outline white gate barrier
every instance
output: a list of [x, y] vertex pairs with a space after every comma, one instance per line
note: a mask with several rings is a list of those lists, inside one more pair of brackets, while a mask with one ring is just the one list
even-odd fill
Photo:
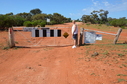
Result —
[[[102, 35], [98, 34], [96, 34], [96, 32], [106, 34], [115, 36], [113, 43], [114, 44], [116, 44], [122, 31], [122, 30], [120, 27], [118, 30], [117, 34], [116, 34], [105, 32], [93, 30], [81, 28], [80, 33], [79, 45], [81, 45], [85, 43], [95, 43], [96, 40], [102, 40]], [[84, 32], [84, 30], [85, 30], [85, 31]]]
[[[30, 47], [39, 46], [39, 47], [44, 46], [69, 46], [73, 44], [73, 41], [71, 35], [71, 27], [13, 27], [14, 37], [15, 41], [15, 45], [18, 46]], [[66, 39], [63, 35], [65, 32], [68, 33], [69, 36]]]
[[[39, 47], [44, 46], [68, 46], [73, 45], [73, 42], [71, 34], [71, 27], [53, 27], [47, 28], [43, 27], [39, 28], [35, 27], [12, 27], [14, 28], [9, 28], [9, 32], [8, 30], [9, 36], [9, 43], [10, 47], [12, 47], [16, 45], [17, 46], [28, 47], [41, 46]], [[113, 35], [115, 36], [113, 43], [116, 44], [120, 35], [120, 34], [122, 31], [122, 29], [120, 28], [117, 33], [118, 34], [116, 34], [105, 32], [92, 30], [81, 28], [81, 30], [79, 40], [79, 45], [81, 45], [85, 43], [95, 43], [95, 41], [99, 39], [100, 41], [102, 38], [102, 36], [98, 34], [96, 35], [95, 31], [96, 32], [102, 33], [106, 34]], [[65, 33], [67, 33], [69, 36], [66, 38], [62, 35]], [[86, 31], [88, 32], [84, 32], [84, 30]], [[93, 31], [91, 32], [88, 31]]]

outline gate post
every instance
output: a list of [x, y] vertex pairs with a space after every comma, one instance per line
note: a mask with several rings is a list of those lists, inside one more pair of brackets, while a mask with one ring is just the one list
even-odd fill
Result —
[[80, 28], [80, 34], [79, 41], [79, 45], [80, 47], [83, 43], [83, 38], [84, 34], [83, 36], [84, 32], [84, 28]]
[[120, 27], [115, 38], [113, 43], [116, 44], [120, 35], [120, 34], [122, 31], [122, 29]]
[[13, 28], [9, 28], [8, 30], [9, 40], [9, 47], [11, 48], [15, 46], [14, 37]]

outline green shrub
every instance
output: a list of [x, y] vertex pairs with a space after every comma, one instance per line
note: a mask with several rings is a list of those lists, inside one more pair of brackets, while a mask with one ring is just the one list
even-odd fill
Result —
[[52, 25], [57, 23], [53, 20], [54, 21], [51, 21], [48, 23]]
[[122, 29], [125, 29], [125, 26], [121, 26]]
[[11, 48], [8, 47], [3, 47], [3, 50], [7, 50]]
[[24, 26], [29, 27], [33, 26], [32, 25], [32, 22], [28, 21], [25, 21], [24, 24]]
[[124, 28], [125, 28], [127, 20], [122, 18], [120, 19], [115, 19], [111, 21], [110, 20], [110, 25], [117, 27], [118, 26]]
[[24, 22], [25, 19], [21, 18], [23, 17], [16, 16], [2, 15], [0, 15], [0, 29], [6, 30], [7, 29], [10, 27], [15, 26], [22, 26]]
[[118, 26], [121, 26], [119, 27], [124, 26], [126, 25], [126, 23], [124, 19], [119, 19], [117, 22]]
[[39, 24], [41, 27], [45, 27], [46, 23], [47, 22], [43, 21]]
[[99, 24], [99, 26], [102, 26], [102, 24]]
[[110, 22], [111, 25], [117, 27], [117, 20], [114, 20]]
[[32, 26], [34, 26], [34, 27], [38, 25], [38, 20], [37, 22], [36, 20], [32, 22]]
[[90, 24], [89, 23], [85, 24], [89, 26]]
[[118, 83], [121, 82], [125, 81], [126, 83], [127, 81], [127, 80], [123, 79], [118, 79]]

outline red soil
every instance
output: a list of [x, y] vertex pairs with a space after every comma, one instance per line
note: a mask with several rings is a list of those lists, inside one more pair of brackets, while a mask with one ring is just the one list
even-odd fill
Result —
[[[127, 82], [126, 81], [118, 82], [118, 80], [122, 79], [127, 80], [127, 76], [117, 76], [118, 74], [122, 74], [127, 75], [127, 67], [122, 67], [121, 69], [120, 65], [127, 61], [127, 55], [125, 54], [124, 58], [117, 58], [115, 53], [117, 53], [115, 52], [121, 53], [121, 49], [120, 51], [114, 51], [118, 49], [112, 49], [114, 50], [110, 51], [110, 47], [104, 46], [103, 45], [99, 46], [95, 45], [89, 45], [77, 47], [76, 49], [72, 49], [72, 46], [54, 47], [41, 47], [21, 48], [14, 48], [7, 50], [0, 49], [0, 84], [127, 84]], [[7, 32], [0, 32], [0, 47], [3, 47], [6, 41], [7, 37]], [[120, 42], [122, 42], [127, 41], [127, 32], [123, 31], [120, 37]], [[71, 23], [66, 23], [68, 24], [60, 25], [56, 25], [54, 26], [67, 27], [71, 27]], [[59, 43], [57, 44], [61, 43], [60, 45], [64, 44], [66, 39], [62, 38], [59, 38]], [[70, 36], [68, 41], [72, 43], [70, 43], [71, 46], [73, 42], [71, 38], [71, 33], [70, 31], [65, 29], [65, 31], [69, 32]], [[99, 52], [99, 56], [95, 57], [91, 57], [91, 55], [95, 52]], [[22, 46], [22, 38], [21, 38], [19, 39], [18, 40], [19, 44], [15, 44], [18, 46]], [[109, 53], [111, 56], [108, 57], [108, 54], [104, 55], [105, 53], [104, 52], [105, 50], [111, 52]], [[100, 59], [101, 56], [104, 56], [107, 56], [105, 59]], [[111, 37], [105, 36], [107, 38], [112, 39]], [[119, 47], [121, 46], [116, 46], [117, 47], [121, 48]], [[123, 49], [126, 50], [127, 52], [127, 49]], [[116, 58], [118, 61], [117, 63]], [[28, 36], [26, 37], [31, 37], [29, 36]]]

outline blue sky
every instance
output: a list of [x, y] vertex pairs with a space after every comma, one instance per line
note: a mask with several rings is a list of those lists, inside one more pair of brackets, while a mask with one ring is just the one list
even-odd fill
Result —
[[82, 16], [82, 15], [86, 14], [84, 15], [88, 15], [94, 10], [99, 10], [101, 9], [109, 11], [108, 17], [116, 18], [125, 17], [127, 18], [127, 0], [0, 0], [0, 14], [4, 14], [12, 12], [15, 14], [19, 13], [28, 12], [26, 13], [30, 12], [30, 10], [37, 8], [39, 8], [42, 12], [43, 13], [49, 14], [58, 13], [68, 18], [76, 19], [80, 19]]

